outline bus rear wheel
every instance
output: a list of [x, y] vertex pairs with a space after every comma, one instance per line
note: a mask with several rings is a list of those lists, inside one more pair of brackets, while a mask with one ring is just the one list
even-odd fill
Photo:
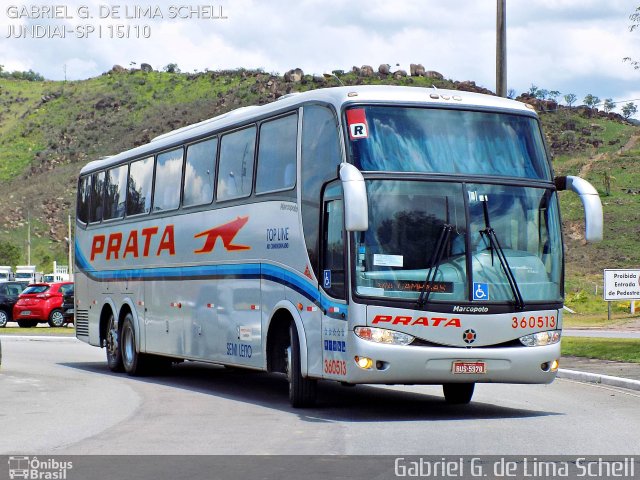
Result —
[[457, 384], [444, 384], [443, 389], [445, 400], [448, 404], [456, 404], [458, 405], [471, 403], [470, 402], [474, 393], [475, 383], [463, 383]]
[[119, 334], [113, 314], [111, 314], [108, 320], [105, 341], [107, 363], [110, 370], [114, 372], [121, 372], [125, 370], [123, 365], [120, 345]]
[[291, 322], [290, 327], [290, 344], [285, 351], [285, 361], [287, 377], [289, 382], [289, 400], [292, 407], [297, 408], [309, 407], [315, 404], [317, 393], [317, 380], [303, 377], [301, 371], [301, 362], [299, 336], [295, 324]]
[[139, 376], [149, 373], [150, 367], [150, 357], [137, 351], [136, 342], [136, 335], [132, 313], [127, 313], [124, 319], [121, 334], [121, 341], [122, 359], [124, 368], [127, 373], [132, 376]]

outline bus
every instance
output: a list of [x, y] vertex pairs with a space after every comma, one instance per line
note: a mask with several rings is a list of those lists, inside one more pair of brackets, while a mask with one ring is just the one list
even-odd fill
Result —
[[146, 144], [87, 164], [79, 175], [75, 239], [77, 339], [105, 349], [109, 369], [139, 375], [185, 360], [286, 374], [292, 407], [308, 407], [316, 401], [318, 380], [333, 380], [345, 384], [442, 384], [445, 401], [456, 404], [470, 403], [476, 383], [548, 384], [555, 379], [559, 363], [562, 322], [564, 265], [558, 190], [577, 192], [584, 205], [586, 241], [598, 241], [602, 236], [602, 207], [596, 190], [580, 177], [555, 177], [537, 114], [527, 105], [508, 99], [460, 91], [390, 86], [347, 86], [287, 95], [267, 105], [246, 107], [164, 134]]

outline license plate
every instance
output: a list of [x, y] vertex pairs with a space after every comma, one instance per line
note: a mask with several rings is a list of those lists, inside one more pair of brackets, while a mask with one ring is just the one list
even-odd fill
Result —
[[452, 369], [452, 374], [485, 374], [487, 371], [485, 362], [470, 362], [456, 361], [458, 362], [453, 362]]
[[22, 311], [21, 314], [22, 316], [26, 316], [31, 314], [31, 311], [27, 311], [29, 310], [25, 311]]

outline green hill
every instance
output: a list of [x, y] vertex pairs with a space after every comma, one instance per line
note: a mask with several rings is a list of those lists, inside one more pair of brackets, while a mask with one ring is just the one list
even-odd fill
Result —
[[[233, 70], [190, 74], [115, 69], [98, 77], [76, 82], [31, 81], [0, 78], [0, 182], [3, 193], [0, 197], [0, 242], [11, 242], [20, 248], [22, 263], [26, 261], [27, 216], [30, 215], [32, 231], [32, 262], [46, 269], [52, 259], [66, 264], [67, 217], [73, 215], [77, 174], [88, 161], [145, 143], [158, 134], [214, 116], [244, 105], [267, 103], [286, 93], [337, 85], [337, 80], [312, 77], [277, 76], [260, 71]], [[602, 114], [587, 108], [560, 108], [552, 102], [541, 102], [522, 96], [523, 100], [534, 104], [540, 112], [548, 142], [554, 155], [554, 167], [557, 174], [582, 175], [601, 192], [605, 214], [605, 240], [599, 245], [582, 245], [582, 211], [578, 197], [567, 192], [561, 195], [565, 239], [567, 243], [567, 290], [569, 304], [592, 311], [596, 286], [601, 284], [602, 268], [640, 267], [640, 161], [640, 144], [635, 141], [638, 129], [618, 116]], [[489, 92], [470, 82], [456, 82], [438, 77], [381, 75], [365, 76], [356, 72], [336, 72], [344, 84], [398, 84]]]

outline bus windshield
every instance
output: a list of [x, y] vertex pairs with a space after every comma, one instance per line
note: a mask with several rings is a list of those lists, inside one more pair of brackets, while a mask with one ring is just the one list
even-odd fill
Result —
[[360, 171], [408, 171], [434, 173], [500, 176], [551, 180], [551, 174], [546, 157], [541, 133], [536, 119], [525, 115], [475, 111], [430, 108], [375, 106], [358, 106], [347, 110], [346, 114], [350, 132], [349, 148], [352, 161]]
[[[465, 184], [424, 181], [367, 180], [369, 200], [369, 230], [356, 234], [356, 259], [355, 292], [362, 296], [392, 298], [416, 301], [427, 296], [429, 302], [466, 302], [515, 303], [519, 295], [524, 302], [561, 302], [561, 242], [556, 194], [550, 189], [481, 184]], [[500, 246], [496, 246], [487, 233], [489, 226]]]

